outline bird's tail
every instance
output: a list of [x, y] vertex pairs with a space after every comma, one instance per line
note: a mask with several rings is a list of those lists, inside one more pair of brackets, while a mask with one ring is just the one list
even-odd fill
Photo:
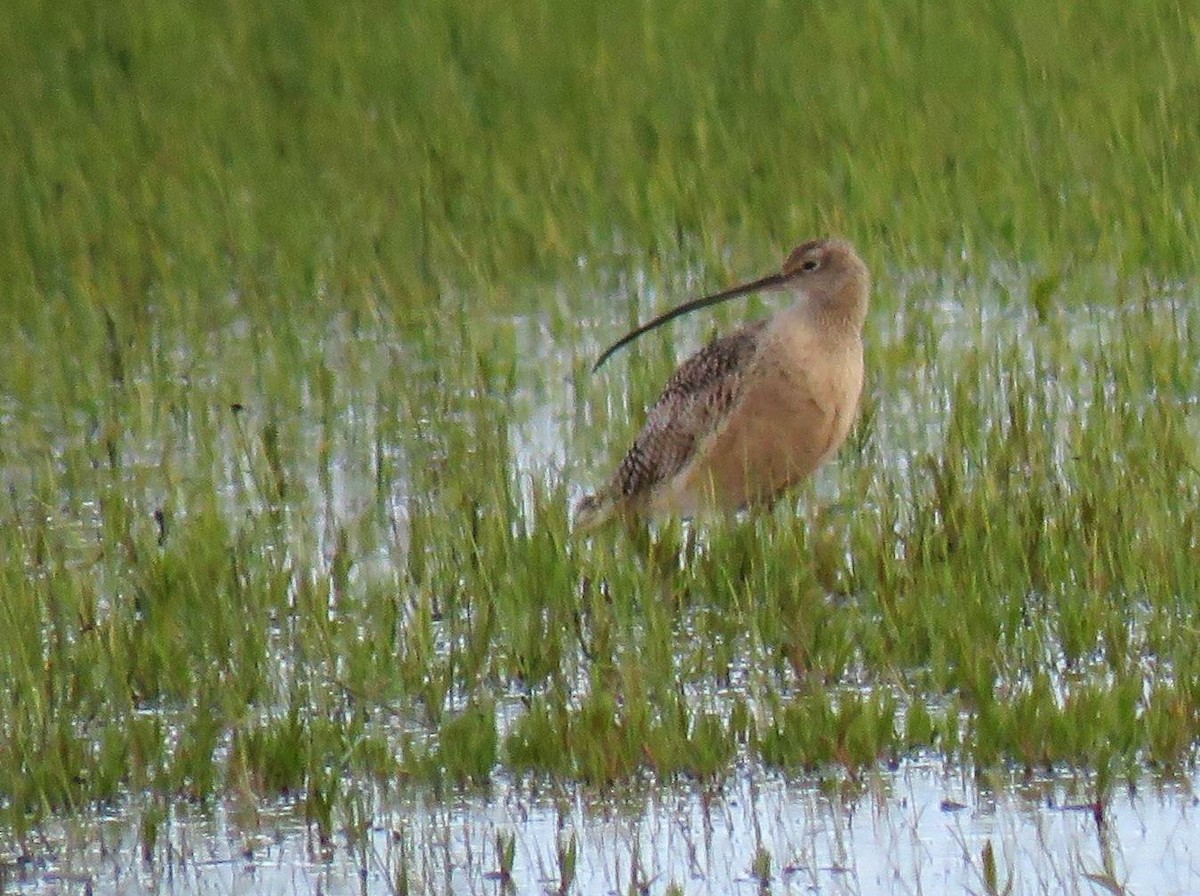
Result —
[[575, 507], [573, 520], [575, 530], [584, 533], [589, 532], [601, 527], [615, 516], [619, 503], [613, 499], [611, 495], [602, 492], [595, 495], [586, 496], [579, 501]]

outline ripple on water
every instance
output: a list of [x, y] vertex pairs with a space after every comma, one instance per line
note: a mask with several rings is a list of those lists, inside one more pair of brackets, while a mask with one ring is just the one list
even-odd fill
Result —
[[560, 850], [574, 838], [577, 850], [573, 893], [618, 893], [643, 884], [658, 893], [674, 882], [689, 894], [755, 893], [764, 869], [775, 891], [847, 893], [984, 892], [984, 852], [991, 847], [1001, 891], [1011, 878], [1014, 892], [1094, 892], [1117, 886], [1138, 893], [1196, 892], [1200, 885], [1200, 850], [1193, 835], [1198, 806], [1193, 790], [1197, 779], [1143, 783], [1115, 794], [1098, 823], [1085, 780], [1055, 778], [1010, 782], [991, 790], [938, 764], [913, 761], [854, 783], [842, 779], [790, 781], [758, 769], [741, 767], [719, 790], [639, 782], [602, 799], [578, 789], [533, 788], [498, 779], [487, 796], [455, 795], [439, 800], [427, 794], [379, 798], [364, 836], [352, 843], [343, 830], [325, 844], [304, 823], [302, 808], [285, 807], [176, 814], [162, 829], [150, 863], [143, 860], [134, 813], [57, 824], [33, 854], [3, 856], [5, 890], [19, 893], [332, 893], [391, 892], [405, 874], [411, 892], [492, 893], [498, 876], [497, 838], [514, 842], [512, 878], [516, 893], [556, 891], [561, 878]]

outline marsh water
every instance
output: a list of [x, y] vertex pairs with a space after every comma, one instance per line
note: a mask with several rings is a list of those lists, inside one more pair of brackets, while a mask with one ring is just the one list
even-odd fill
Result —
[[[163, 2], [0, 2], [0, 683], [0, 891], [31, 893], [987, 893], [1200, 892], [1194, 846], [1200, 727], [1200, 303], [1200, 131], [1193, 126], [1200, 36], [1193, 4], [942, 4], [924, 2], [704, 4], [617, 0], [584, 15], [573, 4]], [[598, 350], [677, 301], [775, 270], [792, 244], [827, 234], [850, 239], [873, 272], [862, 417], [835, 460], [770, 511], [577, 537], [568, 509], [609, 474], [671, 370], [705, 339], [777, 307], [764, 295], [673, 322], [589, 372]]]
[[[339, 811], [334, 836], [322, 841], [298, 803], [219, 798], [203, 806], [176, 805], [160, 821], [148, 842], [136, 793], [109, 811], [62, 816], [10, 842], [0, 866], [4, 891], [28, 893], [536, 893], [565, 891], [583, 893], [689, 893], [1194, 892], [1200, 889], [1195, 777], [1186, 773], [1124, 781], [1099, 808], [1087, 774], [991, 773], [976, 777], [962, 765], [931, 754], [851, 775], [837, 768], [807, 775], [772, 771], [743, 756], [721, 783], [660, 782], [649, 774], [600, 791], [580, 785], [516, 781], [499, 768], [487, 786], [462, 789], [419, 786], [372, 791], [359, 813]], [[955, 286], [932, 276], [892, 277], [899, 314], [874, 321], [870, 339], [884, 353], [921, 332], [927, 364], [875, 385], [872, 435], [883, 463], [900, 466], [943, 440], [945, 375], [972, 344], [1011, 345], [1018, 363], [1039, 323], [1030, 305], [1010, 298], [1024, 288], [1020, 274], [1000, 271], [991, 282]], [[585, 328], [584, 342], [564, 353], [541, 314], [500, 315], [488, 322], [521, 360], [506, 406], [518, 482], [566, 474], [572, 501], [611, 461], [579, 451], [579, 392], [627, 388], [623, 374], [581, 381], [579, 361], [621, 328], [625, 318], [610, 311]], [[336, 526], [380, 511], [377, 482], [361, 452], [379, 411], [347, 394], [331, 398], [347, 427], [334, 431], [327, 468], [304, 471], [309, 493], [320, 496], [307, 520], [317, 556], [324, 556]], [[380, 385], [399, 374], [414, 383], [429, 375], [431, 362], [404, 342], [380, 335], [376, 343], [336, 326], [311, 341], [326, 364], [341, 365], [344, 383]], [[1121, 315], [1082, 306], [1057, 318], [1065, 345], [1083, 350], [1111, 337]], [[1163, 287], [1128, 312], [1153, 318], [1181, 333], [1189, 311], [1181, 296]], [[384, 577], [406, 545], [385, 545], [356, 564], [356, 580]], [[1073, 409], [1103, 398], [1065, 389], [1046, 379], [1051, 405]], [[195, 378], [246, 348], [233, 339], [189, 366]], [[403, 474], [387, 485], [386, 513], [403, 518], [409, 494]], [[232, 467], [227, 491], [230, 513], [254, 500]], [[837, 467], [819, 475], [811, 500], [837, 499]], [[681, 347], [703, 338], [702, 323], [683, 321], [675, 339]], [[151, 473], [162, 457], [150, 453], [130, 465], [134, 482]], [[603, 399], [612, 415], [627, 413], [629, 401], [619, 394]], [[321, 417], [312, 407], [299, 409], [299, 416]], [[639, 314], [660, 303], [650, 294]]]
[[[1009, 781], [986, 788], [939, 763], [913, 761], [855, 782], [789, 781], [761, 770], [740, 768], [715, 792], [697, 786], [633, 783], [601, 798], [576, 789], [541, 791], [497, 778], [486, 794], [415, 794], [382, 802], [362, 832], [321, 844], [296, 810], [286, 806], [182, 812], [170, 819], [151, 855], [144, 855], [135, 820], [126, 815], [66, 820], [39, 836], [33, 857], [4, 856], [4, 891], [25, 893], [336, 894], [416, 892], [473, 894], [558, 892], [563, 880], [563, 854], [573, 840], [577, 850], [570, 893], [688, 893], [987, 893], [990, 879], [1000, 893], [1188, 893], [1200, 890], [1200, 847], [1194, 834], [1199, 806], [1189, 780], [1146, 781], [1118, 793], [1100, 817], [1082, 795], [1087, 783], [1048, 778]], [[498, 840], [513, 845], [510, 877], [502, 876]]]

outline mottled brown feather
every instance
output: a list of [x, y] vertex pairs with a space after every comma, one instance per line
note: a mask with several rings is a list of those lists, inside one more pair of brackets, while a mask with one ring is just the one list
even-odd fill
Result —
[[850, 244], [837, 239], [808, 241], [788, 254], [780, 273], [687, 302], [629, 333], [602, 356], [601, 360], [634, 337], [684, 313], [754, 291], [782, 289], [792, 295], [792, 304], [771, 317], [718, 339], [687, 360], [669, 380], [634, 443], [606, 488], [582, 499], [576, 509], [576, 525], [585, 532], [615, 516], [672, 513], [688, 516], [705, 507], [730, 509], [769, 503], [780, 491], [809, 475], [842, 444], [852, 424], [861, 393], [863, 373], [862, 331], [869, 299], [870, 273]]
[[646, 423], [618, 468], [610, 488], [613, 498], [635, 500], [649, 494], [653, 487], [669, 480], [685, 468], [704, 439], [718, 428], [737, 401], [744, 374], [757, 349], [768, 321], [760, 320], [712, 342], [685, 361], [669, 379], [661, 396], [648, 413]]

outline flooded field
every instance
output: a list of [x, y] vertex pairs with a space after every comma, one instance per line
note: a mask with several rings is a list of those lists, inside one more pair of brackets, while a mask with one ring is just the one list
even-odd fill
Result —
[[[1200, 284], [1200, 132], [1193, 128], [1200, 27], [1190, 6], [1163, 0], [1134, 16], [1113, 1], [1078, 9], [1027, 1], [936, 10], [918, 0], [860, 4], [679, 4], [618, 0], [599, 16], [552, 4], [489, 9], [449, 0], [383, 6], [229, 2], [205, 7], [72, 0], [0, 7], [0, 686], [0, 890], [31, 893], [263, 893], [1194, 892], [1194, 791], [1200, 727]], [[839, 455], [772, 509], [721, 519], [575, 532], [569, 509], [608, 476], [672, 369], [706, 340], [779, 307], [763, 295], [672, 322], [590, 373], [601, 347], [679, 301], [776, 269], [792, 245], [826, 234], [852, 241], [872, 273], [863, 411]]]
[[[336, 326], [305, 342], [329, 380], [321, 396], [304, 396], [296, 414], [277, 418], [279, 444], [321, 446], [272, 460], [253, 407], [225, 408], [216, 445], [180, 429], [167, 457], [154, 444], [158, 415], [126, 416], [118, 481], [162, 502], [163, 461], [184, 472], [207, 452], [219, 461], [210, 522], [274, 514], [259, 477], [284, 476], [292, 521], [259, 529], [266, 578], [281, 574], [279, 604], [248, 634], [270, 661], [249, 679], [268, 701], [251, 717], [232, 695], [243, 683], [224, 677], [225, 722], [215, 726], [213, 695], [159, 696], [159, 711], [139, 711], [127, 730], [84, 724], [78, 788], [115, 776], [110, 811], [88, 809], [11, 827], [3, 862], [5, 886], [17, 892], [466, 892], [669, 892], [1184, 892], [1200, 884], [1192, 839], [1194, 778], [1164, 752], [1165, 778], [1141, 767], [1156, 749], [1190, 756], [1189, 713], [1157, 709], [1176, 668], [1163, 662], [1164, 609], [1142, 599], [1112, 606], [1120, 635], [1097, 619], [1095, 647], [1067, 656], [1057, 613], [1013, 619], [982, 690], [964, 699], [960, 666], [930, 648], [922, 665], [905, 668], [874, 639], [887, 624], [883, 594], [855, 583], [863, 549], [848, 547], [822, 589], [809, 561], [781, 557], [775, 574], [755, 570], [779, 551], [881, 512], [883, 493], [904, 494], [951, 433], [959, 373], [982, 344], [1007, 364], [981, 413], [1012, 415], [1013, 401], [1037, 401], [1045, 476], [1072, 477], [1073, 418], [1106, 412], [1114, 398], [1086, 364], [1045, 371], [1047, 346], [1093, 360], [1132, 331], [1191, 349], [1193, 307], [1175, 288], [1143, 289], [1136, 307], [1112, 313], [1083, 304], [1044, 325], [1019, 298], [1029, 282], [995, 268], [988, 282], [909, 274], [880, 280], [900, 310], [871, 319], [871, 427], [846, 459], [820, 474], [796, 517], [743, 518], [730, 529], [660, 527], [649, 536], [666, 565], [646, 569], [620, 545], [606, 558], [560, 533], [568, 503], [609, 461], [573, 449], [594, 435], [600, 420], [576, 413], [596, 401], [615, 419], [634, 385], [619, 373], [591, 379], [579, 367], [618, 320], [602, 312], [567, 355], [537, 315], [492, 318], [487, 332], [519, 358], [502, 390], [408, 392], [395, 410], [358, 403], [396, 379], [436, 379], [437, 373], [406, 341]], [[444, 548], [420, 527], [435, 495], [410, 455], [421, 450], [436, 464], [461, 451], [510, 483], [505, 506], [519, 523], [457, 599], [447, 581], [468, 582], [458, 560], [423, 586], [412, 566], [423, 542], [427, 568], [438, 569]], [[114, 631], [125, 573], [87, 554], [107, 537], [105, 501], [79, 501], [80, 513], [46, 520], [66, 566], [100, 564], [91, 624]], [[253, 335], [235, 330], [207, 359], [177, 355], [196, 389], [220, 382], [224, 359], [255, 353]], [[1121, 399], [1137, 420], [1168, 406], [1195, 432], [1195, 391], [1131, 391]], [[758, 599], [788, 569], [820, 626], [790, 637], [785, 605]], [[186, 512], [157, 534], [153, 502], [128, 522], [154, 540], [164, 565]], [[453, 434], [472, 425], [500, 433], [506, 453], [485, 456]], [[603, 626], [585, 581], [592, 576], [628, 583], [631, 593], [610, 592]], [[491, 580], [497, 560], [522, 543], [535, 566]], [[903, 502], [890, 512], [898, 539], [920, 522], [921, 507]], [[643, 600], [641, 576], [675, 596], [660, 616]], [[913, 351], [912, 332], [938, 333], [894, 373], [878, 359]], [[864, 511], [844, 508], [862, 476], [877, 484]], [[77, 436], [58, 433], [60, 462], [68, 473]], [[191, 796], [182, 802], [154, 796], [156, 779]], [[479, 632], [478, 616], [507, 608], [501, 626]], [[151, 618], [143, 608], [122, 624], [140, 633]], [[701, 338], [694, 320], [679, 327], [678, 344]], [[9, 459], [10, 482], [38, 474]], [[207, 674], [197, 665], [176, 681], [182, 689]], [[899, 547], [876, 549], [882, 562], [903, 562]], [[595, 651], [600, 637], [616, 638], [605, 661]], [[80, 629], [70, 643], [82, 648], [94, 632]], [[288, 694], [308, 693], [302, 710]]]
[[293, 809], [261, 807], [251, 812], [222, 808], [210, 813], [183, 810], [168, 822], [148, 856], [129, 818], [91, 819], [47, 830], [39, 857], [5, 858], [5, 891], [21, 893], [334, 894], [426, 892], [473, 894], [516, 893], [996, 893], [1188, 893], [1200, 886], [1200, 860], [1193, 834], [1199, 805], [1187, 780], [1122, 790], [1100, 813], [1080, 799], [1088, 785], [1056, 780], [1005, 780], [993, 788], [919, 761], [854, 782], [786, 782], [761, 770], [739, 769], [721, 787], [663, 786], [645, 780], [598, 799], [573, 788], [539, 791], [497, 780], [487, 794], [381, 800], [367, 826], [322, 844]]

